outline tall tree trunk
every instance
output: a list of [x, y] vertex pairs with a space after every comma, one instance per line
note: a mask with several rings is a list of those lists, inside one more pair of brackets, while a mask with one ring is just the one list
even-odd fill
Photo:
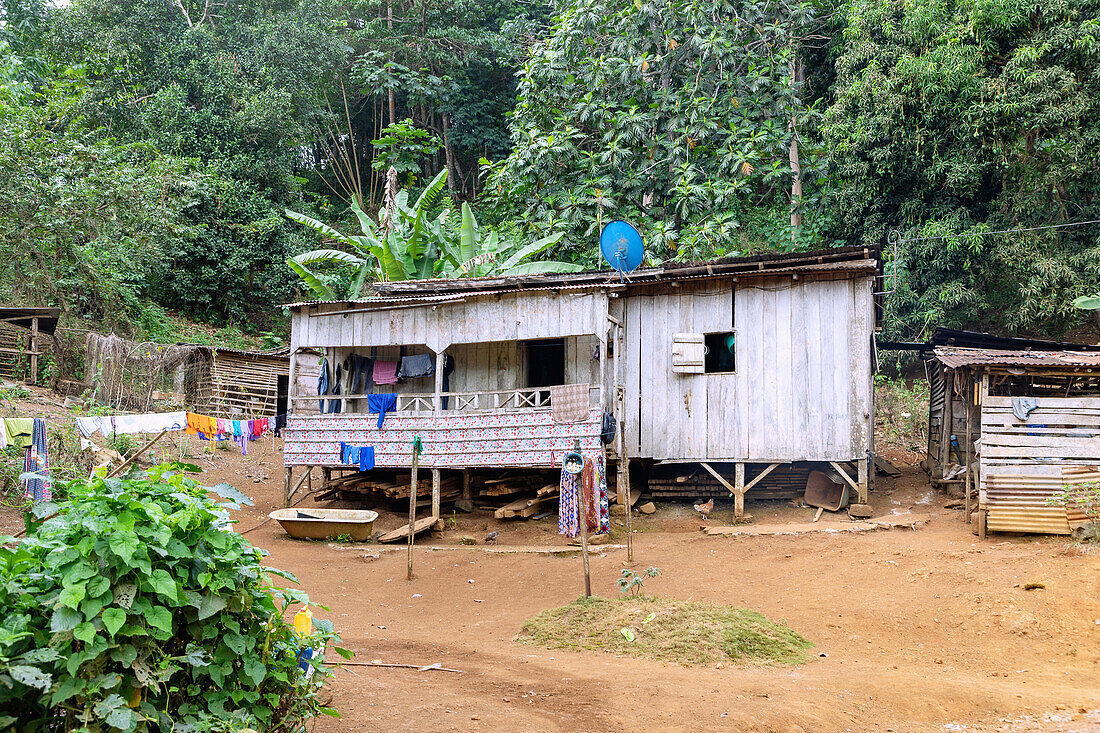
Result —
[[453, 150], [450, 140], [449, 132], [450, 128], [450, 115], [446, 112], [442, 112], [442, 124], [446, 162], [448, 173], [448, 182], [450, 190], [455, 194], [456, 188], [457, 168]]
[[[791, 209], [791, 237], [793, 243], [797, 241], [798, 232], [802, 222], [801, 210], [802, 200], [802, 179], [798, 145], [797, 117], [793, 114], [790, 123], [791, 136], [789, 150], [789, 159], [792, 170], [792, 182], [790, 203]], [[804, 79], [804, 68], [796, 55], [791, 64], [792, 77], [795, 84], [800, 86]]]
[[[393, 125], [396, 121], [394, 89], [393, 91], [392, 85], [388, 90], [388, 101], [389, 123]], [[387, 23], [392, 39], [393, 19], [392, 0], [387, 1]]]

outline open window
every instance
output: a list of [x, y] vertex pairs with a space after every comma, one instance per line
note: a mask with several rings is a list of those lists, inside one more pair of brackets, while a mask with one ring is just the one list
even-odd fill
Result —
[[710, 333], [704, 335], [705, 354], [704, 359], [704, 373], [727, 373], [736, 371], [736, 332], [728, 332]]
[[727, 373], [735, 372], [736, 360], [735, 356], [736, 340], [735, 331], [710, 333], [678, 333], [673, 335], [672, 352], [672, 372], [682, 374]]

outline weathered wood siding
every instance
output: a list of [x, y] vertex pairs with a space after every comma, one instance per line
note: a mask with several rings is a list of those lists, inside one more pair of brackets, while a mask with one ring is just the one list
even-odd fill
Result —
[[980, 462], [979, 508], [987, 511], [986, 529], [994, 531], [1034, 532], [1053, 534], [1070, 534], [1071, 524], [1085, 519], [1082, 513], [1047, 504], [1049, 497], [1065, 485], [1100, 480], [1100, 398], [1038, 398], [1038, 407], [1022, 422], [1012, 412], [1012, 397], [986, 396], [981, 406], [982, 436]]
[[[687, 282], [626, 297], [626, 433], [630, 455], [665, 460], [794, 461], [807, 460], [850, 460], [865, 457], [871, 446], [873, 302], [872, 278], [832, 279], [799, 279], [772, 277], [733, 282]], [[672, 335], [685, 332], [709, 333], [736, 330], [736, 372], [716, 374], [675, 374], [671, 367]]]
[[511, 466], [548, 468], [560, 465], [564, 454], [580, 439], [582, 450], [590, 453], [599, 450], [600, 411], [592, 410], [586, 422], [554, 424], [549, 408], [502, 412], [446, 413], [437, 416], [400, 413], [386, 415], [382, 429], [377, 428], [377, 416], [342, 414], [319, 416], [289, 415], [284, 444], [284, 465], [341, 466], [339, 442], [374, 447], [376, 466], [403, 467], [410, 465], [413, 438], [420, 435], [423, 445], [419, 466], [452, 468]]
[[366, 309], [347, 314], [347, 305], [339, 303], [303, 308], [295, 313], [292, 323], [292, 344], [296, 347], [399, 346], [405, 344], [423, 344], [433, 351], [445, 350], [450, 345], [538, 339], [606, 333], [607, 295], [602, 291], [580, 291], [561, 289], [473, 296], [422, 305], [387, 309]]
[[255, 356], [214, 351], [211, 363], [211, 385], [208, 409], [214, 414], [245, 418], [272, 417], [277, 414], [278, 394], [278, 377], [289, 375], [289, 359], [281, 357]]

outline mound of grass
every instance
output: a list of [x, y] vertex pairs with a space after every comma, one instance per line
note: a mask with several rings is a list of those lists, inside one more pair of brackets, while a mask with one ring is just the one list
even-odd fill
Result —
[[[790, 628], [751, 610], [702, 602], [645, 596], [621, 599], [580, 598], [567, 605], [541, 612], [522, 626], [519, 640], [553, 648], [597, 650], [689, 665], [700, 665], [721, 662], [793, 665], [806, 661], [806, 650], [813, 645]], [[634, 640], [630, 642], [622, 632], [624, 628], [631, 629]]]

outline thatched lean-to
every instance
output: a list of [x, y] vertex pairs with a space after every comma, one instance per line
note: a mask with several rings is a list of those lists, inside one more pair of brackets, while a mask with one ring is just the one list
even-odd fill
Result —
[[112, 334], [106, 335], [93, 332], [86, 337], [85, 383], [96, 401], [122, 410], [151, 411], [156, 406], [189, 406], [202, 404], [208, 399], [210, 390], [210, 370], [208, 353], [201, 347], [172, 345], [130, 341]]
[[286, 349], [256, 352], [188, 344], [171, 345], [131, 341], [112, 335], [89, 333], [86, 342], [86, 386], [97, 401], [121, 410], [146, 411], [169, 407], [183, 407], [223, 417], [240, 418], [272, 417], [284, 410], [288, 388], [289, 362]]

